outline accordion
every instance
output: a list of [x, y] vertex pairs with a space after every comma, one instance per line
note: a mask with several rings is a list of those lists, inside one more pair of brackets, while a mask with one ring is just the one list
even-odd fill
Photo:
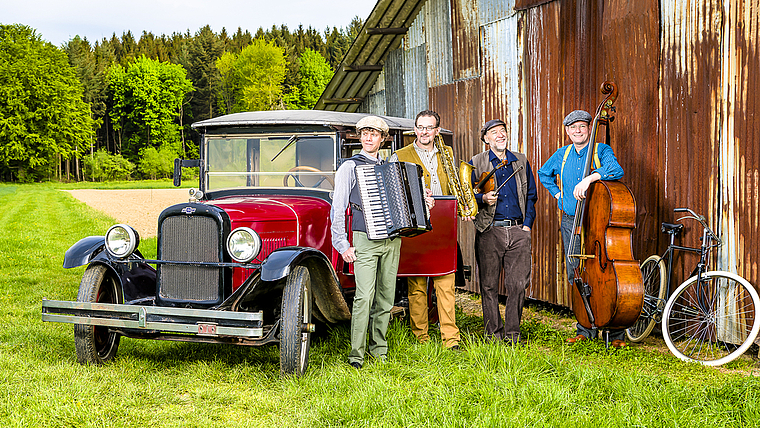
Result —
[[424, 187], [422, 179], [422, 170], [420, 166], [410, 162], [392, 162], [379, 165], [361, 165], [356, 167], [356, 178], [359, 189], [367, 233], [369, 239], [381, 239], [398, 236], [415, 236], [428, 231], [432, 229], [429, 219], [429, 213], [424, 200]]

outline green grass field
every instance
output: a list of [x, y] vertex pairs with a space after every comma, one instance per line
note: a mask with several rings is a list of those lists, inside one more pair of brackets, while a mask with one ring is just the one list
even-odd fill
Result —
[[[278, 349], [274, 346], [255, 348], [122, 339], [116, 361], [101, 367], [84, 367], [76, 362], [72, 325], [41, 322], [41, 298], [74, 300], [84, 267], [67, 270], [61, 268], [65, 251], [81, 237], [103, 234], [113, 220], [94, 211], [52, 185], [0, 185], [4, 209], [0, 213], [0, 419], [6, 427], [64, 426], [69, 427], [193, 427], [276, 426], [299, 427], [608, 427], [760, 427], [760, 380], [745, 373], [758, 362], [749, 359], [727, 366], [740, 369], [738, 374], [681, 362], [673, 356], [635, 346], [613, 353], [598, 342], [567, 347], [562, 342], [567, 333], [530, 319], [523, 322], [523, 335], [530, 343], [519, 349], [482, 341], [482, 320], [459, 313], [464, 352], [454, 353], [441, 349], [440, 341], [417, 346], [409, 329], [402, 321], [394, 321], [390, 329], [390, 354], [386, 364], [368, 364], [360, 372], [347, 365], [348, 333], [346, 326], [336, 326], [313, 339], [309, 373], [301, 379], [279, 377]], [[147, 240], [140, 247], [155, 255], [155, 240]], [[550, 311], [538, 310], [542, 316], [559, 317]]]

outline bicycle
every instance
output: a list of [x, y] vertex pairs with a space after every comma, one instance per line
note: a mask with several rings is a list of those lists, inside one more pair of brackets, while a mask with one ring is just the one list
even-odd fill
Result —
[[[648, 336], [658, 322], [662, 324], [662, 335], [670, 351], [680, 359], [715, 366], [727, 363], [742, 355], [753, 343], [760, 329], [760, 299], [757, 292], [747, 280], [733, 273], [725, 271], [707, 271], [711, 251], [722, 245], [722, 241], [707, 224], [704, 216], [697, 214], [689, 208], [675, 208], [675, 213], [689, 213], [677, 220], [694, 219], [704, 227], [700, 247], [686, 247], [675, 244], [675, 239], [684, 228], [683, 224], [662, 223], [661, 231], [670, 235], [670, 243], [662, 256], [652, 255], [641, 264], [645, 298], [641, 314], [634, 325], [625, 331], [630, 342], [639, 342]], [[673, 261], [675, 250], [699, 254], [700, 258], [690, 276], [670, 294]]]

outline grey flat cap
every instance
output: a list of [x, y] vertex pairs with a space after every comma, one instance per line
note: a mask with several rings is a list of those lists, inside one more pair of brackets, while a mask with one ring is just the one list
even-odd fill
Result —
[[587, 112], [583, 110], [575, 110], [570, 113], [564, 118], [563, 122], [564, 126], [569, 126], [574, 123], [578, 121], [582, 121], [590, 123], [593, 117]]

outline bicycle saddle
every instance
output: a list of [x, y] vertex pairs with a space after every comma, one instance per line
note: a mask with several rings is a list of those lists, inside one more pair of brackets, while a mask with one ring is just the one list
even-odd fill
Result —
[[673, 235], [676, 236], [683, 230], [684, 226], [683, 224], [678, 224], [662, 223], [661, 231], [664, 233], [668, 233]]

